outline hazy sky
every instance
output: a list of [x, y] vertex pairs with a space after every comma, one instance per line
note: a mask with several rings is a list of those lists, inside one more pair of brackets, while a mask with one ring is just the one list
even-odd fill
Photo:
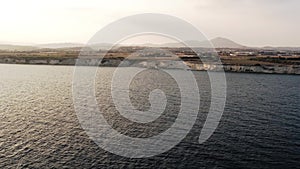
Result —
[[200, 30], [209, 38], [220, 37], [225, 37], [235, 41], [244, 45], [255, 46], [300, 46], [300, 0], [2, 0], [0, 3], [0, 42], [52, 43], [55, 42], [78, 42], [85, 43], [96, 32], [104, 26], [122, 17], [140, 13], [158, 13], [169, 14], [185, 20], [196, 26]]

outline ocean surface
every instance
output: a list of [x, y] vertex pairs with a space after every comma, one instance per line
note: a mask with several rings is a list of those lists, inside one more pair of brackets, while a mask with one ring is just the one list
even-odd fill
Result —
[[[168, 151], [152, 157], [144, 158], [126, 158], [106, 151], [99, 147], [87, 134], [80, 124], [74, 108], [72, 92], [72, 83], [74, 67], [70, 66], [13, 65], [0, 64], [0, 168], [300, 168], [300, 76], [288, 75], [255, 74], [239, 73], [226, 73], [227, 85], [227, 98], [224, 112], [218, 127], [212, 136], [202, 144], [198, 144], [198, 137], [205, 121], [210, 104], [210, 88], [209, 79], [206, 72], [193, 72], [198, 82], [201, 98], [199, 114], [193, 127], [184, 139], [177, 145]], [[155, 69], [146, 70], [136, 76], [130, 85], [130, 97], [132, 105], [138, 110], [143, 111], [149, 110], [151, 106], [148, 99], [151, 91], [158, 88], [164, 91], [168, 100], [165, 112], [155, 121], [144, 124], [135, 123], [121, 116], [116, 109], [112, 100], [110, 78], [116, 68], [100, 68], [95, 79], [95, 91], [99, 107], [107, 121], [114, 129], [123, 134], [133, 137], [145, 138], [154, 136], [168, 129], [173, 123], [180, 108], [180, 90], [172, 77]], [[125, 72], [128, 68], [118, 68]], [[179, 76], [180, 71], [174, 69]]]

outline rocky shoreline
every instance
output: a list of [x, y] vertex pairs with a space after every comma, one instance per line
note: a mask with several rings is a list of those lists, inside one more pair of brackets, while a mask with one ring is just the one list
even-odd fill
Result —
[[[232, 65], [226, 64], [222, 65], [210, 64], [202, 64], [190, 62], [184, 62], [191, 70], [202, 71], [208, 70], [213, 71], [219, 71], [223, 69], [226, 72], [252, 73], [258, 73], [279, 74], [293, 74], [300, 75], [300, 65]], [[118, 66], [129, 67], [129, 66], [134, 67], [151, 67], [170, 68], [174, 69], [179, 68], [183, 68], [183, 61], [157, 60], [149, 61], [141, 60], [137, 59], [125, 60], [118, 58], [110, 58], [108, 59], [104, 59], [99, 66], [108, 67], [114, 67]], [[0, 63], [5, 64], [27, 64], [50, 65], [75, 65], [77, 60], [73, 58], [61, 58], [57, 59], [49, 58], [0, 58]], [[84, 59], [77, 63], [77, 65], [98, 65], [98, 59]]]

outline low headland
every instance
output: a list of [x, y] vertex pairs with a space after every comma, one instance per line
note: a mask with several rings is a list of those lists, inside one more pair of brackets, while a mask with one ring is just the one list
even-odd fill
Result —
[[[218, 71], [222, 69], [227, 72], [267, 73], [280, 74], [300, 74], [300, 51], [291, 48], [285, 49], [278, 49], [274, 48], [270, 49], [266, 48], [218, 48], [215, 50], [204, 48], [197, 48], [198, 52], [186, 47], [160, 47], [126, 46], [120, 46], [111, 50], [103, 49], [85, 53], [83, 58], [84, 62], [80, 65], [92, 65], [116, 67], [121, 66], [152, 67], [180, 68], [183, 62], [191, 70], [205, 70]], [[0, 50], [0, 63], [9, 64], [30, 64], [53, 65], [75, 65], [79, 55], [82, 50], [82, 47], [71, 47], [67, 48], [48, 48], [24, 50]], [[100, 64], [98, 62], [99, 55], [105, 55]]]

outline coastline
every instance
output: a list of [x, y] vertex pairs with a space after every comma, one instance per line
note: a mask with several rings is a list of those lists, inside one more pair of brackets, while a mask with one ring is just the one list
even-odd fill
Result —
[[[220, 65], [211, 63], [206, 63], [204, 64], [186, 61], [185, 60], [185, 64], [192, 70], [197, 71], [208, 71], [206, 70], [215, 71], [219, 71], [223, 69], [225, 72], [248, 73], [253, 73], [276, 74], [283, 74], [300, 75], [300, 65], [240, 65], [226, 64]], [[156, 60], [148, 61], [137, 59], [132, 59], [124, 61], [120, 58], [107, 58], [102, 60], [100, 67], [117, 67], [122, 62], [122, 67], [156, 67], [178, 69], [182, 68], [182, 61], [174, 61], [170, 62], [170, 60]], [[8, 57], [4, 58], [0, 58], [0, 64], [19, 64], [42, 65], [55, 65], [74, 66], [77, 59], [73, 58], [13, 58]], [[76, 65], [87, 65], [94, 66], [98, 65], [98, 59], [84, 59], [82, 63]]]

